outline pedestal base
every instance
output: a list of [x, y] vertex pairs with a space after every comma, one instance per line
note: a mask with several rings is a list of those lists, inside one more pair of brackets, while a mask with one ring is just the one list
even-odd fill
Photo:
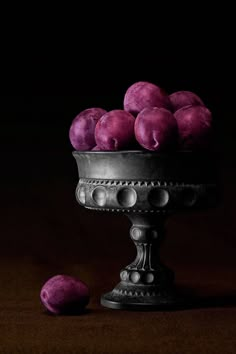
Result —
[[180, 299], [176, 298], [173, 294], [164, 294], [157, 296], [138, 296], [120, 295], [115, 293], [112, 291], [102, 295], [101, 298], [101, 305], [105, 307], [113, 309], [134, 310], [152, 311], [153, 310], [164, 310], [173, 309], [179, 306], [181, 302]]
[[125, 282], [121, 282], [110, 292], [102, 295], [101, 300], [101, 305], [109, 308], [116, 309], [139, 310], [159, 310], [171, 308], [175, 307], [180, 301], [175, 294], [174, 287], [170, 287], [163, 289], [158, 286], [136, 285], [129, 284]]

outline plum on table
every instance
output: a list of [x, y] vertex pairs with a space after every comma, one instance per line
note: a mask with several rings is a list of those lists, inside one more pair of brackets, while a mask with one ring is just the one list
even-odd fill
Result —
[[82, 312], [89, 302], [89, 290], [87, 285], [80, 280], [71, 276], [65, 275], [56, 275], [49, 279], [43, 286], [40, 293], [40, 298], [42, 303], [47, 310], [53, 314], [60, 315], [58, 314], [77, 313]]

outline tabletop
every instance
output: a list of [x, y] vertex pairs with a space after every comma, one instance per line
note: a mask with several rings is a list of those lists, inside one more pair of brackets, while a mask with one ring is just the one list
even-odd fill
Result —
[[[75, 199], [75, 191], [77, 180], [76, 170], [61, 178], [59, 161], [50, 167], [43, 159], [35, 168], [34, 175], [42, 166], [45, 172], [36, 179], [32, 179], [25, 175], [21, 180], [5, 180], [1, 210], [0, 287], [0, 353], [81, 353], [103, 354], [124, 353], [161, 353], [165, 354], [184, 353], [236, 353], [236, 261], [235, 218], [233, 205], [235, 193], [235, 171], [225, 174], [224, 200], [217, 208], [209, 210], [171, 216], [167, 222], [167, 234], [161, 250], [161, 258], [175, 273], [175, 282], [179, 291], [195, 298], [194, 305], [174, 311], [153, 311], [147, 312], [114, 310], [105, 308], [100, 305], [100, 297], [104, 292], [109, 291], [119, 282], [119, 271], [135, 257], [135, 248], [129, 237], [130, 222], [125, 216], [87, 210], [78, 205]], [[75, 316], [54, 316], [47, 313], [40, 302], [39, 295], [41, 287], [48, 279], [57, 274], [65, 274], [77, 276], [90, 286], [91, 297], [85, 313]], [[58, 167], [58, 175], [47, 172]]]

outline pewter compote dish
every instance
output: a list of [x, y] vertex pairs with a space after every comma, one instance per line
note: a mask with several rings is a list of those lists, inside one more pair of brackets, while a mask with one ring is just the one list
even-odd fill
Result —
[[76, 190], [76, 197], [80, 205], [88, 209], [107, 212], [119, 213], [127, 215], [131, 222], [130, 235], [137, 249], [137, 255], [134, 261], [120, 270], [120, 282], [109, 292], [102, 295], [101, 302], [103, 306], [115, 309], [162, 309], [175, 307], [180, 301], [175, 292], [173, 271], [161, 263], [159, 256], [160, 244], [164, 234], [164, 224], [167, 217], [173, 213], [180, 211], [190, 211], [207, 208], [213, 206], [216, 200], [216, 187], [214, 162], [211, 155], [205, 153], [194, 153], [190, 151], [167, 153], [162, 153], [138, 150], [128, 151], [74, 151], [73, 155], [78, 167], [79, 180]]

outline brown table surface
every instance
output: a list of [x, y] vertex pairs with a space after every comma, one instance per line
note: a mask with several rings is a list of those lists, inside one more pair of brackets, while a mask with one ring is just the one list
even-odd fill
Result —
[[[199, 298], [199, 306], [176, 311], [164, 312], [133, 312], [107, 309], [100, 306], [100, 294], [113, 288], [119, 280], [119, 270], [133, 260], [135, 249], [128, 236], [129, 222], [125, 216], [94, 212], [86, 210], [77, 205], [74, 196], [75, 185], [52, 177], [49, 181], [43, 180], [36, 185], [29, 182], [22, 185], [19, 192], [19, 185], [6, 185], [1, 212], [0, 285], [0, 353], [95, 353], [148, 353], [199, 353], [236, 353], [236, 266], [235, 215], [230, 190], [234, 183], [233, 179], [228, 181], [224, 203], [216, 209], [198, 213], [174, 215], [167, 223], [167, 237], [161, 252], [162, 260], [175, 271], [177, 285], [186, 293], [192, 293]], [[79, 316], [49, 316], [44, 310], [39, 299], [40, 288], [47, 279], [55, 274], [68, 274], [78, 276], [90, 286], [91, 298], [87, 313]], [[8, 198], [11, 192], [14, 198]]]

